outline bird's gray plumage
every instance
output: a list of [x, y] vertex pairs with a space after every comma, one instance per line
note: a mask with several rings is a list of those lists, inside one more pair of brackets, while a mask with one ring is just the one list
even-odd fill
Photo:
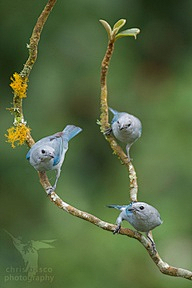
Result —
[[133, 202], [128, 205], [107, 205], [107, 207], [117, 209], [121, 211], [116, 221], [117, 227], [114, 232], [114, 234], [119, 232], [120, 230], [122, 221], [125, 220], [129, 222], [137, 231], [142, 232], [146, 232], [147, 237], [149, 238], [153, 245], [153, 241], [149, 236], [149, 232], [155, 228], [156, 227], [162, 224], [162, 221], [159, 213], [156, 208], [144, 202]]
[[140, 137], [141, 137], [142, 129], [142, 125], [140, 120], [136, 117], [132, 115], [125, 112], [119, 112], [111, 108], [108, 109], [113, 113], [114, 116], [111, 122], [111, 125], [112, 131], [115, 137], [120, 141], [127, 144], [126, 145], [127, 155], [130, 160], [130, 158], [129, 151], [132, 144]]
[[43, 171], [56, 170], [57, 174], [56, 175], [56, 180], [54, 185], [50, 190], [50, 192], [55, 190], [57, 182], [59, 178], [61, 170], [61, 167], [63, 163], [65, 156], [66, 153], [68, 149], [68, 142], [79, 133], [83, 130], [82, 129], [73, 125], [67, 125], [62, 132], [59, 132], [54, 134], [50, 136], [45, 137], [35, 143], [28, 152], [26, 156], [27, 159], [34, 168], [39, 171]]

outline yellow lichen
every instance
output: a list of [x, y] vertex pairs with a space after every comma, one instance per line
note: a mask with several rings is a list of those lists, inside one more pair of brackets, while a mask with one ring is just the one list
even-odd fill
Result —
[[10, 85], [14, 92], [15, 93], [16, 93], [19, 98], [24, 98], [26, 97], [27, 85], [28, 87], [27, 83], [27, 80], [29, 79], [21, 77], [18, 73], [15, 72], [11, 78], [12, 83]]
[[26, 141], [31, 129], [23, 124], [18, 124], [20, 125], [13, 127], [15, 126], [10, 127], [7, 131], [8, 132], [7, 136], [5, 133], [5, 137], [7, 137], [7, 142], [10, 143], [11, 143], [12, 148], [15, 148], [15, 142], [18, 142], [17, 145], [23, 145], [25, 142]]

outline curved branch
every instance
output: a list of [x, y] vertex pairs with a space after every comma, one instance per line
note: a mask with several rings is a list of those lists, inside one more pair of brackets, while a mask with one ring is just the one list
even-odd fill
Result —
[[36, 23], [31, 36], [29, 45], [27, 45], [27, 47], [29, 50], [29, 56], [25, 64], [23, 69], [20, 73], [21, 76], [24, 77], [28, 77], [36, 61], [37, 57], [38, 48], [38, 44], [40, 40], [41, 33], [45, 23], [57, 0], [49, 0], [44, 9], [40, 15]]
[[[181, 277], [190, 280], [192, 280], [192, 271], [191, 271], [184, 269], [171, 266], [162, 260], [157, 252], [155, 252], [151, 245], [151, 243], [140, 233], [127, 228], [123, 228], [121, 227], [119, 234], [124, 235], [137, 240], [142, 244], [147, 251], [151, 258], [157, 266], [160, 271], [164, 274], [171, 276]], [[62, 209], [66, 212], [74, 216], [82, 219], [89, 222], [98, 227], [107, 231], [112, 232], [116, 229], [116, 225], [106, 222], [93, 215], [86, 212], [80, 210], [72, 206], [65, 202], [54, 192], [52, 192], [50, 196], [49, 195], [50, 200], [56, 204], [58, 208]]]
[[110, 134], [106, 134], [105, 132], [110, 126], [108, 118], [108, 104], [107, 97], [108, 99], [107, 82], [107, 75], [110, 62], [113, 54], [115, 41], [115, 35], [111, 29], [111, 37], [109, 37], [109, 39], [107, 49], [101, 64], [101, 76], [100, 80], [101, 86], [100, 107], [101, 112], [99, 125], [100, 123], [100, 129], [103, 134], [105, 138], [109, 143], [113, 151], [124, 165], [125, 165], [129, 173], [130, 185], [130, 198], [131, 202], [133, 202], [137, 201], [138, 186], [136, 173], [133, 164], [129, 160], [127, 156], [122, 149], [117, 143], [114, 137]]

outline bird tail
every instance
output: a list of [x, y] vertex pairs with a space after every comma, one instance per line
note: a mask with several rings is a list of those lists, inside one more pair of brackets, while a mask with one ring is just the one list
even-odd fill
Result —
[[113, 204], [111, 205], [105, 205], [109, 208], [114, 208], [118, 210], [122, 210], [121, 211], [125, 209], [127, 206], [128, 205], [117, 205]]
[[108, 107], [111, 112], [115, 115], [118, 114], [118, 111], [115, 110], [109, 107]]
[[70, 141], [68, 140], [70, 140], [74, 137], [83, 130], [79, 127], [72, 125], [68, 125], [64, 128], [63, 132], [63, 136], [64, 140]]

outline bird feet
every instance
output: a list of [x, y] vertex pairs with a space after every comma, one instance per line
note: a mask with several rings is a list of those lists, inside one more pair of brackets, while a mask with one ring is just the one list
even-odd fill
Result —
[[117, 227], [113, 232], [114, 235], [119, 233], [121, 228], [121, 225], [118, 225]]
[[110, 127], [108, 128], [104, 131], [104, 135], [108, 136], [112, 133], [112, 129]]
[[49, 187], [48, 188], [47, 186], [46, 191], [48, 197], [53, 191], [54, 193], [55, 188], [51, 186]]

